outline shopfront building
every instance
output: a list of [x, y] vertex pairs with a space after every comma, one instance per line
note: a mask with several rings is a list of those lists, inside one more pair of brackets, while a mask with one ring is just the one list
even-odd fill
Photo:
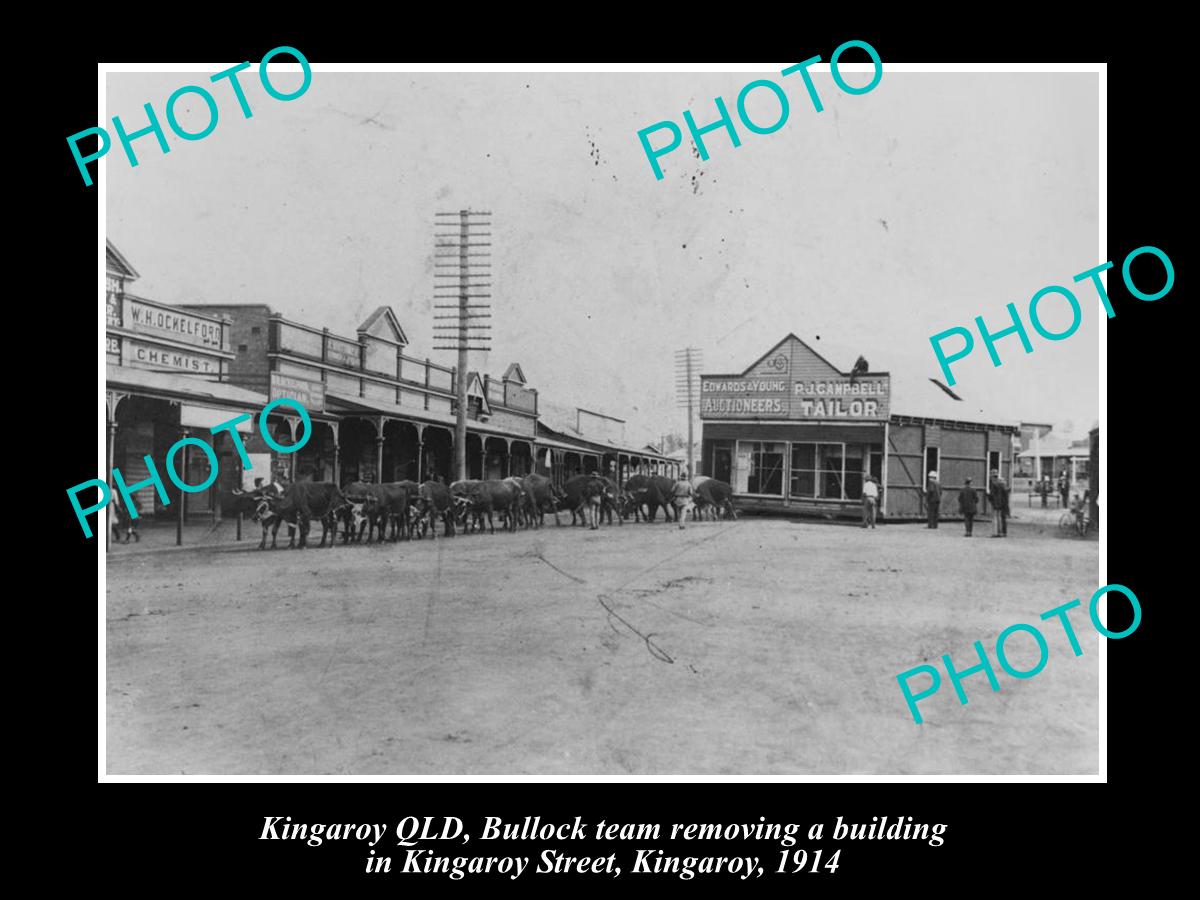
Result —
[[[231, 379], [238, 385], [276, 397], [293, 397], [305, 405], [315, 425], [312, 439], [298, 453], [277, 456], [274, 463], [289, 480], [388, 482], [439, 478], [448, 483], [454, 479], [454, 451], [456, 370], [407, 354], [408, 340], [391, 307], [380, 306], [361, 324], [353, 338], [283, 317], [262, 304], [207, 305], [192, 307], [229, 318], [235, 357], [229, 368]], [[467, 473], [469, 478], [500, 478], [532, 472], [537, 432], [538, 392], [528, 386], [520, 366], [514, 363], [499, 378], [476, 372], [467, 373]], [[294, 432], [299, 420], [281, 417]]]
[[990, 468], [1011, 472], [1013, 426], [966, 421], [942, 416], [905, 415], [892, 407], [903, 409], [904, 397], [894, 404], [892, 376], [887, 371], [842, 372], [797, 337], [791, 334], [743, 372], [701, 376], [700, 416], [702, 423], [701, 473], [732, 484], [742, 509], [836, 516], [859, 514], [864, 478], [871, 474], [884, 486], [880, 509], [888, 516], [916, 518], [924, 514], [924, 485], [928, 471], [938, 471], [943, 489], [942, 513], [957, 516], [957, 492], [969, 475], [977, 488], [986, 486]]
[[[152, 485], [133, 492], [140, 517], [220, 517], [232, 490], [244, 483], [241, 462], [230, 434], [213, 435], [209, 429], [247, 412], [256, 414], [268, 402], [265, 395], [229, 383], [229, 368], [236, 355], [230, 350], [230, 323], [219, 316], [204, 314], [134, 295], [128, 288], [139, 274], [115, 246], [108, 241], [106, 293], [106, 357], [107, 469], [118, 468], [129, 486], [149, 478], [148, 455], [162, 479], [171, 504], [165, 505]], [[166, 455], [171, 446], [185, 435], [209, 441], [218, 460], [217, 479], [208, 490], [183, 494], [166, 475]], [[186, 484], [204, 484], [211, 474], [208, 454], [188, 448], [175, 463]], [[249, 450], [260, 449], [261, 439], [248, 420], [237, 427]]]

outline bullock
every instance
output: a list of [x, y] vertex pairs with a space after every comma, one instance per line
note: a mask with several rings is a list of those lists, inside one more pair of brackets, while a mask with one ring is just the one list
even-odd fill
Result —
[[[277, 535], [279, 529], [285, 518], [278, 512], [278, 505], [287, 489], [278, 482], [273, 481], [268, 485], [257, 488], [251, 492], [234, 489], [231, 494], [253, 504], [252, 521], [261, 525], [262, 535], [258, 549], [265, 550], [268, 533], [272, 536], [272, 549], [276, 549]], [[287, 522], [292, 537], [289, 543], [290, 550], [295, 544], [295, 525], [291, 522]]]
[[528, 474], [522, 481], [523, 500], [525, 504], [527, 524], [537, 527], [543, 527], [546, 508], [554, 513], [556, 524], [560, 525], [558, 514], [559, 497], [550, 478], [537, 474]]
[[406, 539], [411, 539], [415, 511], [419, 508], [420, 498], [420, 485], [410, 480], [385, 484], [389, 498], [389, 519], [392, 526], [392, 540], [398, 539], [399, 534], [403, 532]]
[[307, 540], [313, 517], [321, 520], [323, 531], [320, 546], [324, 547], [327, 537], [331, 548], [335, 545], [338, 518], [348, 503], [338, 486], [331, 482], [295, 482], [285, 489], [281, 497], [272, 497], [264, 493], [260, 508], [265, 504], [268, 509], [260, 517], [264, 525], [263, 543], [260, 543], [260, 549], [264, 549], [268, 514], [276, 517], [273, 527], [272, 549], [275, 549], [275, 535], [281, 522], [288, 522], [290, 527], [298, 528], [300, 537], [298, 548], [303, 549], [308, 546]]
[[470, 533], [477, 524], [482, 529], [482, 509], [475, 510], [474, 496], [481, 481], [472, 479], [451, 482], [449, 489], [453, 505], [453, 518], [461, 526], [464, 533]]
[[348, 503], [342, 511], [341, 517], [345, 532], [343, 543], [350, 541], [360, 542], [365, 529], [368, 544], [372, 541], [377, 530], [382, 540], [387, 521], [386, 500], [378, 484], [360, 482], [356, 481], [346, 485], [342, 489]]
[[369, 525], [368, 538], [369, 543], [377, 530], [380, 543], [387, 536], [396, 541], [401, 531], [409, 536], [410, 508], [418, 503], [420, 486], [410, 480], [380, 484], [355, 482], [343, 490], [352, 507], [346, 518], [352, 519], [357, 531], [354, 539], [360, 539], [363, 527]]
[[655, 522], [657, 508], [662, 506], [666, 521], [672, 521], [672, 501], [675, 483], [673, 479], [657, 475], [635, 475], [626, 481], [625, 488], [632, 502], [635, 520], [641, 515], [642, 506], [647, 507], [646, 521]]
[[736, 510], [733, 504], [734, 489], [728, 483], [710, 478], [698, 478], [693, 480], [693, 495], [698, 509], [710, 509], [719, 517], [723, 514], [732, 519], [736, 519]]
[[450, 490], [463, 525], [467, 528], [467, 516], [472, 513], [476, 523], [482, 531], [482, 519], [486, 515], [490, 533], [494, 534], [493, 512], [498, 511], [502, 514], [502, 527], [515, 529], [515, 511], [521, 497], [521, 489], [510, 481], [500, 481], [496, 480], [480, 481], [469, 480], [452, 483]]
[[444, 536], [451, 536], [455, 535], [454, 520], [454, 504], [450, 491], [443, 483], [431, 480], [422, 483], [419, 487], [417, 510], [417, 514], [423, 538], [426, 527], [432, 532], [432, 536], [436, 539], [436, 518], [442, 518], [444, 525]]

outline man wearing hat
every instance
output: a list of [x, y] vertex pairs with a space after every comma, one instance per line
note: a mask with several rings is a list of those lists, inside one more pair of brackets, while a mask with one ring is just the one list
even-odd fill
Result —
[[978, 499], [970, 477], [966, 477], [964, 486], [960, 492], [958, 498], [959, 508], [964, 518], [966, 538], [972, 536], [973, 522], [973, 517], [977, 511]]
[[938, 521], [940, 509], [941, 490], [937, 471], [931, 471], [928, 476], [928, 480], [925, 495], [926, 508], [928, 519], [928, 528], [934, 529], [938, 528]]
[[1007, 537], [1007, 519], [1009, 512], [1009, 489], [1001, 477], [998, 469], [992, 469], [988, 495], [993, 508], [994, 516], [994, 532], [992, 537]]

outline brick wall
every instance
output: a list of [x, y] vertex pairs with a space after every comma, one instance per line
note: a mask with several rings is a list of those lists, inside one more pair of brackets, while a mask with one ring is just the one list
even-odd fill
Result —
[[233, 384], [265, 394], [269, 394], [269, 373], [268, 348], [269, 334], [268, 319], [271, 309], [262, 305], [230, 305], [196, 304], [181, 307], [213, 315], [225, 315], [231, 319], [230, 336], [230, 348], [237, 356], [229, 363], [227, 380]]

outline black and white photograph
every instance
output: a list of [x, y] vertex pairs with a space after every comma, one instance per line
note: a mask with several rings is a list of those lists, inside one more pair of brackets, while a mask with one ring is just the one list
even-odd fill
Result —
[[679, 779], [1054, 778], [1102, 781], [1106, 634], [1095, 609], [1129, 610], [1129, 599], [1102, 588], [1102, 434], [1107, 283], [1159, 290], [1166, 264], [1138, 245], [1107, 247], [1104, 67], [891, 66], [852, 46], [834, 71], [823, 45], [820, 63], [750, 70], [733, 66], [340, 66], [283, 54], [230, 75], [191, 65], [109, 65], [101, 76], [102, 117], [112, 146], [79, 169], [98, 181], [103, 269], [103, 481], [73, 497], [82, 531], [102, 547], [101, 778]]

